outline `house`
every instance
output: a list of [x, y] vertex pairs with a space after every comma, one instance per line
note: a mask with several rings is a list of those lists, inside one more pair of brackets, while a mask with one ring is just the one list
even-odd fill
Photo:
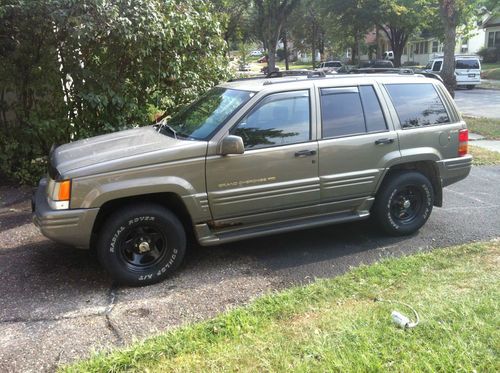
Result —
[[[474, 28], [466, 36], [460, 35], [460, 29], [457, 33], [457, 38], [455, 54], [476, 54], [481, 48], [490, 44], [493, 46], [500, 45], [500, 17], [492, 17], [490, 13], [485, 11], [479, 21], [475, 23]], [[423, 31], [417, 36], [408, 41], [403, 51], [401, 62], [403, 64], [409, 64], [426, 65], [429, 60], [443, 54], [443, 42], [437, 37], [428, 31]], [[379, 53], [379, 58], [383, 52], [393, 50], [386, 35], [382, 30], [378, 30], [376, 41], [373, 41], [373, 37], [374, 31], [370, 31], [365, 39], [368, 45], [375, 44]], [[361, 59], [370, 59], [369, 54], [361, 55]]]
[[484, 21], [481, 26], [484, 31], [484, 45], [488, 48], [500, 47], [500, 18], [497, 11], [496, 17], [494, 13], [489, 15]]

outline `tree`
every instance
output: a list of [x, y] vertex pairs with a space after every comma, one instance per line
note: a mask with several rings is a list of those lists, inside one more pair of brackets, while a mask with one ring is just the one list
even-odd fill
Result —
[[25, 181], [36, 179], [44, 167], [41, 161], [53, 143], [61, 143], [136, 125], [150, 124], [152, 114], [161, 111], [173, 112], [227, 76], [226, 44], [222, 36], [221, 24], [210, 3], [196, 0], [117, 0], [112, 2], [97, 0], [3, 0], [0, 4], [0, 141], [0, 168], [4, 173]]
[[456, 31], [458, 20], [458, 14], [455, 0], [440, 0], [439, 7], [439, 12], [444, 28], [444, 43], [443, 52], [444, 52], [442, 69], [440, 74], [446, 87], [453, 97], [456, 84], [456, 79], [454, 71], [455, 69], [455, 61]]
[[248, 13], [249, 3], [245, 0], [211, 0], [215, 11], [219, 14], [223, 27], [223, 37], [227, 44], [229, 52], [231, 45], [237, 46], [240, 41], [247, 42], [248, 36], [247, 24], [248, 20]]
[[431, 15], [432, 11], [428, 0], [375, 0], [372, 4], [372, 9], [377, 9], [373, 14], [375, 22], [379, 29], [383, 31], [389, 40], [394, 54], [394, 65], [397, 67], [401, 66], [401, 58], [405, 46], [409, 38], [419, 30], [425, 28]]
[[260, 30], [264, 44], [268, 51], [268, 71], [271, 72], [275, 70], [277, 44], [278, 44], [282, 28], [287, 17], [300, 2], [300, 0], [254, 0], [256, 11], [257, 21], [256, 25]]
[[375, 8], [376, 4], [372, 1], [366, 0], [324, 0], [321, 2], [323, 10], [319, 12], [329, 20], [330, 24], [327, 28], [333, 31], [335, 39], [340, 39], [345, 41], [345, 43], [350, 45], [352, 53], [352, 62], [357, 64], [359, 57], [359, 48], [360, 42], [366, 34], [369, 29], [373, 28], [374, 22]]

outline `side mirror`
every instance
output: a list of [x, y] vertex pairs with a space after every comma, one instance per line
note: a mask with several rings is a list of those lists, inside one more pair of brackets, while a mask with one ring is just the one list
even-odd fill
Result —
[[243, 154], [244, 152], [244, 145], [243, 140], [241, 137], [233, 135], [229, 135], [229, 136], [224, 137], [221, 143], [220, 148], [218, 153], [222, 155], [237, 154]]

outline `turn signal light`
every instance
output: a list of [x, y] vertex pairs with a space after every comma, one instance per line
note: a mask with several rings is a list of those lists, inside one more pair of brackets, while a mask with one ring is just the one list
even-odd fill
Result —
[[459, 135], [458, 140], [459, 140], [458, 149], [458, 156], [465, 156], [468, 152], [468, 129], [463, 129], [459, 131]]
[[63, 180], [65, 181], [58, 182], [55, 187], [58, 187], [57, 197], [57, 201], [66, 201], [70, 200], [71, 186], [71, 180]]

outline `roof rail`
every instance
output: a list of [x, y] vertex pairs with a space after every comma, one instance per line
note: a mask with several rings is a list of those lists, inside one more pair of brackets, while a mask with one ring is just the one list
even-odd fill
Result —
[[373, 68], [367, 67], [369, 68], [358, 68], [350, 70], [349, 73], [360, 74], [382, 73], [390, 73], [394, 74], [395, 73], [405, 75], [412, 75], [414, 74], [414, 70], [409, 68]]

